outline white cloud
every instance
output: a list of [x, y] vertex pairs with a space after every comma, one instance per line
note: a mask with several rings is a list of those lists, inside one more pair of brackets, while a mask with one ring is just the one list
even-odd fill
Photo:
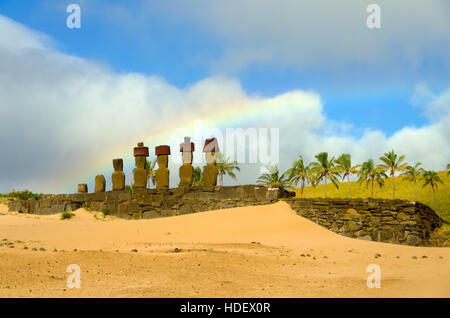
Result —
[[368, 14], [365, 8], [374, 1], [367, 0], [346, 1], [324, 0], [309, 1], [289, 0], [274, 1], [270, 0], [209, 1], [205, 0], [158, 2], [144, 0], [143, 11], [150, 15], [155, 13], [169, 25], [186, 23], [210, 33], [218, 39], [224, 50], [222, 57], [212, 63], [212, 67], [217, 71], [239, 70], [253, 63], [265, 63], [269, 65], [302, 67], [311, 66], [341, 68], [348, 63], [362, 63], [378, 68], [382, 65], [389, 72], [401, 65], [415, 68], [420, 66], [422, 58], [432, 56], [439, 58], [445, 67], [450, 67], [450, 46], [448, 40], [450, 36], [449, 2], [445, 0], [416, 1], [402, 0], [393, 1], [381, 0], [375, 2], [381, 6], [381, 29], [372, 30], [367, 28], [366, 21]]
[[[335, 156], [343, 152], [351, 152], [356, 162], [377, 157], [392, 148], [406, 155], [408, 160], [421, 161], [425, 167], [440, 170], [450, 161], [449, 128], [449, 113], [429, 125], [417, 128], [407, 126], [390, 137], [379, 131], [368, 131], [360, 138], [348, 136], [349, 124], [336, 122], [325, 117], [320, 96], [315, 92], [291, 91], [269, 98], [248, 95], [236, 79], [215, 77], [205, 79], [183, 89], [176, 88], [158, 76], [145, 76], [137, 73], [117, 74], [104, 66], [76, 57], [65, 55], [50, 47], [48, 38], [0, 15], [0, 192], [25, 188], [41, 192], [75, 191], [75, 184], [92, 181], [96, 173], [105, 173], [107, 177], [112, 172], [111, 159], [129, 153], [136, 142], [141, 140], [153, 147], [174, 130], [186, 126], [198, 119], [203, 119], [206, 124], [214, 125], [219, 117], [219, 122], [238, 127], [280, 127], [280, 160], [283, 169], [301, 153], [310, 161], [319, 151], [328, 151]], [[259, 166], [245, 166], [238, 180], [243, 183], [254, 183]], [[448, 109], [448, 91], [441, 95], [434, 95], [427, 105], [439, 105], [439, 109]], [[177, 181], [177, 168], [171, 167], [173, 180]], [[133, 162], [126, 162], [126, 173], [132, 169]], [[181, 141], [182, 135], [176, 140], [166, 140], [173, 145]], [[180, 156], [173, 147], [173, 156]], [[14, 34], [13, 40], [8, 34]]]
[[438, 121], [444, 117], [450, 117], [450, 89], [448, 89], [442, 93], [438, 95], [434, 93], [428, 88], [426, 84], [422, 83], [416, 86], [415, 92], [412, 98], [412, 102], [415, 106], [423, 109], [423, 114], [429, 119], [434, 121]]

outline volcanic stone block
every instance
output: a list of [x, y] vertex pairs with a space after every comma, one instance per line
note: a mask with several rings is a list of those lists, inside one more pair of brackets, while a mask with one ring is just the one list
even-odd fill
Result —
[[180, 187], [187, 186], [191, 186], [193, 182], [193, 174], [194, 170], [192, 166], [193, 154], [195, 147], [194, 143], [190, 141], [190, 137], [185, 137], [184, 142], [180, 144], [180, 151], [182, 154], [182, 159], [183, 163], [179, 170], [180, 181], [179, 185]]
[[133, 173], [134, 177], [134, 188], [147, 188], [148, 172], [145, 168], [146, 161], [146, 157], [148, 157], [149, 153], [148, 147], [145, 147], [143, 142], [139, 142], [134, 149], [135, 162], [136, 166]]
[[95, 192], [105, 192], [106, 186], [106, 180], [104, 176], [100, 174], [95, 177]]
[[88, 189], [87, 184], [78, 184], [78, 193], [87, 193], [88, 191]]
[[278, 188], [269, 188], [266, 194], [266, 199], [272, 201], [273, 201], [277, 200], [279, 196], [279, 192], [280, 192]]
[[266, 187], [262, 186], [258, 187], [255, 187], [254, 190], [255, 194], [255, 198], [258, 200], [264, 200], [266, 199], [267, 191], [268, 191]]
[[234, 187], [225, 187], [223, 188], [219, 188], [219, 199], [223, 200], [224, 199], [235, 199], [236, 197], [236, 188]]
[[170, 146], [165, 145], [162, 145], [155, 147], [155, 155], [157, 155], [158, 168], [155, 173], [156, 187], [157, 188], [168, 188], [169, 186], [169, 176], [168, 161], [169, 157], [167, 157], [171, 154], [170, 150]]
[[147, 211], [142, 214], [142, 218], [144, 219], [148, 219], [159, 218], [161, 217], [160, 213], [157, 212], [159, 211]]
[[115, 171], [113, 172], [112, 177], [112, 190], [123, 190], [125, 187], [125, 175], [123, 171], [123, 159], [113, 159], [113, 166]]
[[207, 164], [203, 170], [204, 186], [215, 186], [217, 183], [218, 169], [216, 165], [216, 154], [219, 150], [218, 143], [216, 138], [205, 139], [205, 144], [203, 150], [205, 153], [205, 157]]

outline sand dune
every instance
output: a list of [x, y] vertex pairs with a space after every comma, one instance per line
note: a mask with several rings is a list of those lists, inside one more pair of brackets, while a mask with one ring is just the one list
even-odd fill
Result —
[[[0, 215], [0, 238], [6, 238], [8, 242], [21, 241], [14, 248], [0, 247], [0, 279], [0, 296], [21, 296], [96, 297], [100, 296], [147, 297], [322, 297], [417, 297], [450, 297], [450, 249], [403, 246], [352, 239], [333, 233], [298, 215], [284, 201], [270, 205], [220, 210], [151, 220], [125, 220], [79, 209], [71, 220], [60, 220], [58, 215], [40, 216], [11, 213]], [[75, 263], [86, 269], [84, 288], [71, 290], [66, 289], [64, 265]], [[33, 283], [22, 278], [45, 273], [49, 269], [38, 267], [45, 258], [54, 263], [59, 279]], [[369, 289], [366, 284], [367, 274], [366, 269], [369, 264], [380, 264], [382, 271], [382, 288]], [[31, 268], [29, 273], [16, 272], [15, 267], [24, 270], [25, 262]]]
[[8, 208], [7, 205], [3, 204], [0, 204], [0, 213], [6, 213], [8, 212]]

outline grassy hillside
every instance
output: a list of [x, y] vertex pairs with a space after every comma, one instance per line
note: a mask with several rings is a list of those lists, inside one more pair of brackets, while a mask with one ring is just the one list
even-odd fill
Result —
[[[444, 183], [439, 185], [437, 196], [439, 215], [450, 223], [450, 176], [447, 176], [446, 171], [438, 172], [439, 176]], [[396, 199], [401, 199], [414, 201], [414, 184], [405, 180], [401, 177], [396, 176]], [[349, 198], [348, 182], [341, 182], [338, 190], [333, 185], [328, 183], [327, 188], [327, 197], [334, 198]], [[429, 192], [429, 187], [423, 188], [420, 180], [417, 184], [417, 191], [418, 201], [435, 209], [433, 194]], [[371, 193], [370, 184], [368, 188], [365, 183], [351, 182], [352, 198], [371, 198]], [[374, 198], [381, 198], [392, 199], [392, 178], [385, 179], [385, 184], [381, 189], [375, 182], [374, 189]], [[317, 197], [324, 197], [324, 185], [322, 184], [314, 188], [310, 186], [305, 187], [304, 197], [308, 198]], [[301, 189], [297, 189], [297, 196], [299, 197]]]

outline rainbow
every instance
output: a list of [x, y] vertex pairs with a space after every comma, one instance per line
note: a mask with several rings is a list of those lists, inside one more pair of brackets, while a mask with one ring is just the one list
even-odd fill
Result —
[[[299, 108], [298, 97], [308, 97], [311, 103], [317, 104], [319, 97], [318, 95], [300, 91], [291, 91], [291, 92], [270, 98], [254, 97], [250, 99], [229, 103], [206, 114], [194, 114], [189, 118], [184, 118], [174, 121], [172, 125], [149, 135], [142, 137], [137, 136], [134, 140], [126, 140], [114, 147], [101, 152], [101, 154], [82, 163], [74, 170], [61, 176], [61, 183], [57, 186], [66, 193], [76, 192], [76, 183], [88, 183], [90, 189], [93, 188], [94, 179], [96, 174], [104, 174], [107, 179], [113, 173], [112, 158], [124, 158], [124, 171], [127, 176], [127, 184], [129, 183], [131, 172], [134, 166], [133, 147], [141, 141], [150, 148], [150, 158], [154, 157], [153, 152], [154, 147], [161, 144], [169, 144], [172, 149], [172, 159], [178, 152], [177, 146], [182, 142], [185, 135], [191, 136], [196, 144], [196, 152], [193, 156], [202, 156], [199, 145], [200, 140], [194, 138], [199, 135], [205, 138], [213, 136], [205, 136], [203, 132], [212, 129], [217, 129], [225, 133], [225, 128], [236, 128], [257, 127], [257, 122], [268, 121], [275, 117], [292, 117]], [[300, 106], [304, 113], [304, 103]], [[176, 134], [177, 128], [181, 132]], [[280, 103], [280, 99], [285, 102]], [[201, 122], [201, 128], [198, 127]]]

